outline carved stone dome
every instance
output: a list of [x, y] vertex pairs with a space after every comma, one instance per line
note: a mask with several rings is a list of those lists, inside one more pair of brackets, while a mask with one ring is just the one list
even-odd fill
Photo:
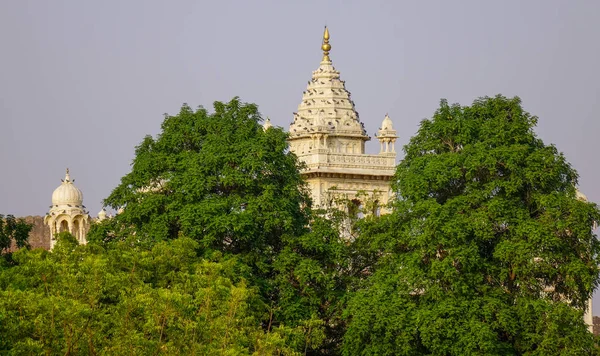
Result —
[[68, 168], [67, 170], [65, 178], [62, 183], [59, 187], [55, 189], [52, 195], [52, 202], [53, 206], [60, 205], [68, 205], [81, 206], [83, 201], [83, 194], [80, 189], [76, 187], [71, 179], [69, 173]]

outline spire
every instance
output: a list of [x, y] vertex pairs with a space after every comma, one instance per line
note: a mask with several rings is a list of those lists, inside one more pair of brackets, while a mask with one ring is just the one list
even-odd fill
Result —
[[[289, 130], [291, 140], [306, 139], [314, 140], [314, 134], [326, 134], [332, 136], [337, 136], [364, 141], [371, 140], [360, 120], [350, 93], [345, 87], [345, 82], [340, 79], [340, 73], [334, 67], [329, 56], [331, 47], [329, 43], [330, 35], [327, 27], [325, 27], [321, 49], [323, 50], [323, 58], [316, 70], [312, 72], [312, 77], [303, 93], [302, 99]], [[314, 145], [311, 143], [306, 143], [307, 147]], [[363, 143], [357, 143], [361, 148]], [[344, 140], [344, 144], [349, 143]]]
[[330, 37], [329, 32], [327, 26], [325, 26], [325, 28], [323, 36], [323, 40], [321, 48], [323, 51], [323, 57], [322, 61], [325, 62], [331, 62], [331, 60], [329, 56], [329, 51], [331, 50], [331, 46], [329, 43], [329, 39]]
[[66, 168], [66, 173], [64, 181], [66, 182], [70, 182], [69, 168]]

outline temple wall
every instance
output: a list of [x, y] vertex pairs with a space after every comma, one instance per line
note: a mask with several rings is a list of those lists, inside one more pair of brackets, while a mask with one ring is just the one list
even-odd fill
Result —
[[[50, 249], [50, 238], [51, 240], [50, 230], [48, 226], [44, 224], [44, 216], [25, 216], [27, 217], [22, 217], [26, 222], [33, 225], [32, 229], [30, 232], [28, 241], [32, 249], [35, 248], [42, 248], [48, 250]], [[13, 240], [13, 245], [11, 251], [17, 250]], [[86, 227], [86, 231], [89, 231], [89, 222]]]
[[32, 248], [39, 248], [50, 249], [50, 231], [48, 227], [43, 223], [44, 217], [42, 216], [27, 216], [23, 218], [27, 223], [34, 225], [29, 235], [28, 241]]
[[[48, 250], [50, 247], [50, 231], [48, 227], [44, 224], [44, 216], [27, 216], [25, 217], [17, 217], [17, 219], [24, 219], [26, 223], [32, 224], [32, 230], [30, 231], [28, 241], [32, 249], [33, 248], [43, 248]], [[15, 241], [13, 240], [9, 252], [13, 252], [17, 249]]]
[[[351, 200], [357, 198], [364, 204], [364, 199], [377, 200], [380, 207], [382, 207], [381, 213], [388, 213], [388, 210], [383, 207], [388, 203], [392, 195], [389, 181], [378, 179], [371, 179], [364, 177], [359, 178], [337, 177], [312, 177], [307, 179], [312, 195], [313, 202], [317, 205], [324, 207], [332, 204], [329, 200], [335, 197]], [[358, 197], [358, 193], [366, 194], [366, 197]]]

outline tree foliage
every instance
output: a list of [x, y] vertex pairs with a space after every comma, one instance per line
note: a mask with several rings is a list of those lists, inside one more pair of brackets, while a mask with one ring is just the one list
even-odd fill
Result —
[[340, 273], [344, 265], [345, 244], [335, 229], [310, 210], [311, 203], [299, 171], [300, 166], [295, 155], [289, 152], [286, 133], [278, 128], [263, 129], [256, 105], [242, 103], [236, 98], [228, 103], [215, 102], [213, 114], [202, 108], [193, 110], [185, 104], [177, 115], [165, 117], [160, 134], [155, 138], [148, 136], [138, 145], [131, 170], [105, 201], [108, 206], [123, 210], [114, 218], [93, 226], [88, 236], [91, 241], [110, 244], [118, 240], [149, 247], [159, 242], [185, 236], [197, 242], [198, 253], [210, 261], [216, 255], [234, 259], [237, 272], [257, 291], [262, 303], [253, 306], [262, 313], [262, 328], [267, 331], [280, 327], [300, 328], [303, 332], [286, 340], [292, 349], [304, 352], [320, 352], [329, 346], [338, 346], [342, 331], [340, 299], [343, 295], [345, 279]]
[[[103, 203], [121, 212], [113, 218], [92, 225], [86, 245], [80, 245], [70, 233], [60, 233], [53, 251], [19, 249], [8, 263], [0, 262], [0, 354], [120, 354], [389, 355], [513, 355], [594, 354], [597, 348], [582, 315], [598, 283], [599, 244], [590, 227], [600, 216], [597, 206], [576, 197], [577, 173], [553, 145], [545, 145], [533, 132], [537, 119], [524, 111], [518, 98], [481, 98], [470, 106], [448, 105], [444, 100], [432, 119], [423, 121], [418, 133], [405, 148], [406, 156], [398, 167], [392, 186], [396, 196], [392, 214], [378, 217], [378, 192], [361, 192], [355, 201], [333, 187], [324, 210], [313, 210], [296, 156], [288, 151], [287, 136], [280, 128], [262, 129], [257, 106], [234, 99], [227, 103], [215, 102], [213, 113], [184, 105], [178, 115], [166, 117], [157, 138], [147, 136], [137, 147], [131, 170]], [[12, 238], [22, 247], [31, 226], [11, 217], [0, 219], [0, 246], [5, 251]]]
[[600, 217], [597, 205], [576, 199], [577, 173], [553, 145], [546, 145], [533, 133], [537, 118], [524, 111], [519, 98], [498, 97], [477, 99], [471, 106], [448, 105], [444, 100], [432, 119], [422, 121], [419, 131], [405, 148], [406, 156], [397, 168], [393, 188], [397, 195], [393, 214], [363, 227], [359, 240], [373, 264], [366, 267], [370, 274], [352, 300], [346, 312], [350, 322], [344, 341], [344, 354], [386, 355], [433, 354], [437, 355], [588, 354], [595, 352], [593, 339], [583, 320], [583, 313], [598, 283], [599, 245], [591, 227]]
[[124, 228], [131, 228], [140, 239], [155, 241], [178, 237], [180, 233], [197, 240], [202, 248], [248, 254], [257, 259], [279, 249], [282, 235], [300, 235], [307, 224], [305, 209], [308, 205], [308, 197], [297, 168], [297, 160], [287, 149], [286, 133], [279, 129], [270, 129], [265, 132], [259, 122], [261, 118], [256, 105], [241, 103], [237, 98], [227, 103], [215, 102], [213, 114], [201, 107], [195, 111], [185, 104], [178, 115], [165, 117], [160, 135], [155, 139], [148, 136], [137, 146], [131, 172], [122, 178], [121, 183], [104, 202], [109, 206], [125, 210], [114, 219]]
[[39, 249], [18, 251], [14, 255], [17, 266], [0, 270], [0, 353], [23, 354], [109, 354], [113, 355], [184, 354], [296, 354], [286, 343], [302, 337], [304, 330], [281, 327], [265, 331], [261, 328], [260, 299], [255, 289], [237, 275], [234, 260], [209, 261], [197, 255], [198, 242], [188, 238], [181, 238], [157, 243], [150, 249], [138, 247], [133, 248], [124, 242], [115, 243], [106, 250], [97, 245], [78, 246], [76, 240], [67, 233], [61, 233], [52, 252]]
[[12, 215], [5, 216], [0, 213], [0, 254], [7, 252], [11, 248], [13, 241], [14, 241], [17, 248], [26, 247], [29, 234], [33, 226], [24, 221], [26, 220], [16, 218]]

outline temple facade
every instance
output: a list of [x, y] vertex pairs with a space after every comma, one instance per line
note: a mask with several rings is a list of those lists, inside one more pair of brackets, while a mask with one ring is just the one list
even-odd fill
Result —
[[289, 140], [290, 148], [305, 165], [302, 173], [311, 189], [313, 204], [318, 207], [327, 207], [342, 199], [363, 207], [370, 200], [370, 209], [374, 214], [387, 213], [386, 206], [392, 195], [390, 181], [395, 172], [396, 156], [394, 145], [397, 137], [390, 118], [386, 114], [377, 135], [380, 146], [380, 154], [365, 154], [365, 143], [370, 140], [356, 110], [350, 94], [340, 76], [340, 72], [335, 69], [329, 55], [331, 49], [329, 31], [325, 28], [322, 46], [323, 56], [319, 66], [313, 73], [289, 128]]

